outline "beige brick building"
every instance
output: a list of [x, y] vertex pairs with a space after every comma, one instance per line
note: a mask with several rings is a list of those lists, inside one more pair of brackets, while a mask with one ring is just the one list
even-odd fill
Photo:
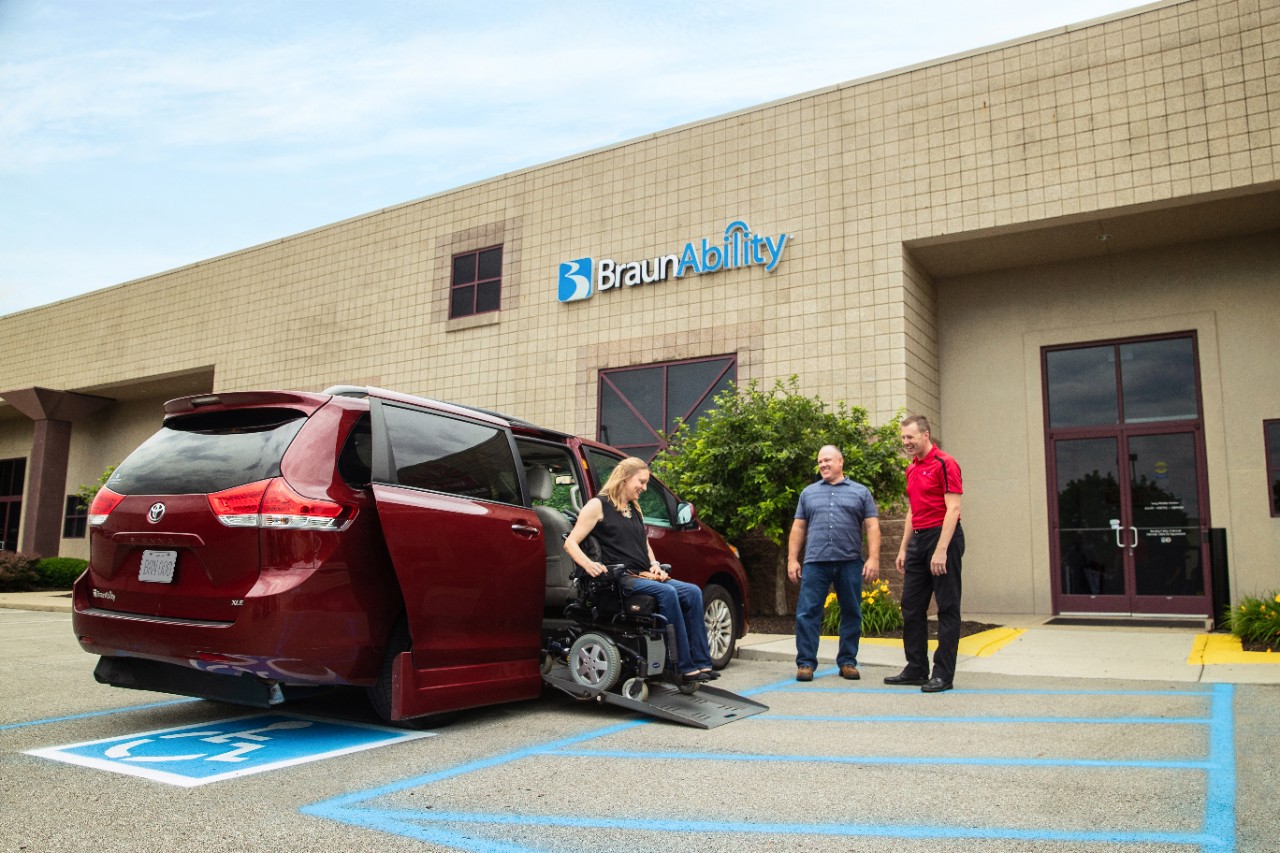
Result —
[[[1213, 613], [1226, 580], [1232, 597], [1280, 587], [1280, 382], [1280, 6], [1270, 0], [1188, 0], [1147, 5], [1130, 12], [823, 89], [546, 164], [1, 319], [0, 490], [11, 515], [5, 546], [86, 556], [83, 536], [61, 537], [65, 496], [119, 460], [157, 427], [163, 400], [183, 394], [263, 387], [318, 390], [336, 383], [372, 384], [482, 406], [642, 450], [645, 430], [691, 410], [706, 376], [771, 383], [796, 373], [805, 392], [864, 406], [881, 423], [901, 409], [926, 414], [965, 472], [966, 608], [983, 612]], [[651, 278], [660, 257], [690, 258], [698, 263], [655, 283], [603, 288], [602, 261], [641, 262]], [[592, 296], [561, 303], [563, 263], [593, 259]], [[698, 273], [706, 246], [719, 248], [737, 222], [733, 267]], [[483, 269], [499, 247], [497, 284]], [[1225, 547], [1209, 548], [1212, 530], [1225, 530]]]

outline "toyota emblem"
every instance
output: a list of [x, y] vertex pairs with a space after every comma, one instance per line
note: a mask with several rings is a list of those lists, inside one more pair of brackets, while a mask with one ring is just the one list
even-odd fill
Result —
[[148, 514], [148, 521], [154, 524], [159, 522], [165, 514], [166, 508], [164, 504], [157, 502], [150, 507]]

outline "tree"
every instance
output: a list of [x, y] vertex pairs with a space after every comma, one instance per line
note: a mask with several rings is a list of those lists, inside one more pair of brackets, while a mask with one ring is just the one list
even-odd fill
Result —
[[[787, 383], [777, 380], [771, 390], [763, 391], [754, 379], [744, 387], [732, 386], [714, 399], [715, 407], [693, 424], [679, 423], [666, 448], [654, 458], [652, 467], [665, 484], [698, 507], [699, 516], [737, 545], [750, 536], [761, 536], [781, 548], [790, 528], [800, 491], [815, 480], [817, 450], [826, 443], [839, 447], [844, 454], [846, 475], [868, 486], [882, 509], [901, 504], [905, 493], [905, 461], [899, 450], [898, 417], [879, 427], [872, 426], [864, 408], [838, 403], [833, 411], [819, 398], [801, 395], [797, 376], [791, 376]], [[775, 608], [785, 571], [785, 551], [775, 552], [772, 566], [748, 566], [753, 582], [753, 599], [767, 611]]]
[[87, 510], [98, 492], [110, 477], [117, 466], [112, 465], [107, 467], [100, 476], [98, 482], [90, 484], [84, 484], [78, 487], [76, 491], [76, 495], [81, 506]]

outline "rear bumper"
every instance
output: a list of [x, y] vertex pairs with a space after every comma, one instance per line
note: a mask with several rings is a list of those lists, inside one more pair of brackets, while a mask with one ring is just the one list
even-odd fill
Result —
[[92, 571], [82, 576], [74, 586], [72, 624], [83, 650], [107, 658], [134, 658], [164, 663], [214, 675], [239, 676], [297, 685], [370, 685], [376, 680], [398, 597], [381, 588], [356, 588], [349, 571], [322, 569], [271, 573], [270, 580], [262, 580], [246, 595], [234, 621], [182, 619], [104, 609], [101, 595], [96, 596]]

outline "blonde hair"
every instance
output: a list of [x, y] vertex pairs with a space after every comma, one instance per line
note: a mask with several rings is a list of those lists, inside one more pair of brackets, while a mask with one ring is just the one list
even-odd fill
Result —
[[[624, 483], [638, 472], [650, 470], [647, 462], [637, 457], [626, 457], [611, 472], [606, 482], [600, 491], [601, 496], [607, 497], [619, 512], [626, 510], [626, 504], [621, 498], [621, 494]], [[634, 505], [639, 508], [638, 502]]]

